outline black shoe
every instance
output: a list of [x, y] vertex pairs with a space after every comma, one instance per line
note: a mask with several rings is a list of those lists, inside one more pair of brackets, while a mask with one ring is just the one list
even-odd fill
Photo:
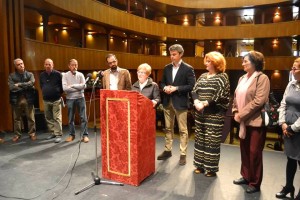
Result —
[[186, 163], [186, 155], [180, 155], [179, 165], [185, 165]]
[[165, 160], [171, 157], [172, 156], [172, 152], [170, 151], [164, 151], [164, 152], [160, 154], [157, 158], [157, 160]]
[[233, 183], [237, 185], [248, 184], [248, 181], [242, 177], [241, 178], [234, 180]]
[[45, 139], [48, 140], [52, 139], [56, 137], [57, 136], [52, 134]]
[[259, 192], [261, 190], [258, 188], [256, 188], [252, 186], [248, 186], [246, 190], [246, 192], [250, 194], [251, 193]]
[[294, 196], [295, 189], [293, 185], [293, 187], [289, 187], [285, 186], [280, 192], [276, 193], [276, 198], [282, 199], [287, 197], [285, 196], [290, 193], [291, 198], [295, 197]]

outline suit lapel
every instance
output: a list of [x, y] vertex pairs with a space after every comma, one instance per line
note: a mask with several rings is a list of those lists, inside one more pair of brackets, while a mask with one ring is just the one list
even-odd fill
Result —
[[117, 85], [118, 89], [121, 89], [122, 87], [123, 86], [119, 84], [121, 83], [124, 81], [121, 82], [121, 80], [123, 76], [123, 72], [124, 71], [120, 70], [118, 76], [118, 84]]
[[167, 72], [167, 76], [166, 76], [168, 80], [167, 80], [171, 85], [173, 83], [172, 76], [172, 70], [173, 66], [171, 65], [168, 69], [167, 67], [167, 71], [165, 72]]
[[110, 89], [110, 73], [109, 70], [107, 74], [106, 72], [106, 80], [105, 78], [106, 81], [105, 86], [106, 84], [106, 89]]

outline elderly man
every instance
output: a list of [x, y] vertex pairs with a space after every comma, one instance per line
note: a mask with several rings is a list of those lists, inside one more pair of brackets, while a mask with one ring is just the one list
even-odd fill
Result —
[[42, 91], [45, 117], [47, 122], [48, 129], [51, 133], [48, 139], [56, 138], [54, 143], [58, 143], [61, 141], [62, 131], [62, 119], [61, 96], [63, 92], [62, 85], [62, 77], [61, 73], [53, 69], [54, 65], [52, 60], [48, 57], [44, 62], [45, 71], [41, 73], [40, 78], [40, 86]]
[[35, 92], [34, 85], [35, 80], [32, 73], [25, 70], [25, 66], [23, 60], [19, 58], [14, 60], [15, 72], [10, 74], [8, 78], [8, 82], [10, 93], [10, 102], [12, 106], [13, 110], [14, 129], [14, 133], [13, 142], [17, 142], [21, 138], [22, 134], [22, 114], [25, 113], [28, 123], [28, 133], [31, 140], [36, 140], [36, 129], [34, 111]]
[[113, 54], [108, 54], [106, 58], [107, 63], [110, 68], [110, 69], [105, 70], [103, 73], [103, 80], [102, 78], [103, 84], [103, 89], [116, 90], [131, 90], [131, 85], [132, 87], [131, 80], [131, 79], [129, 71], [126, 69], [120, 68], [118, 65], [118, 61], [115, 55]]
[[81, 122], [81, 131], [82, 141], [86, 143], [89, 142], [87, 127], [86, 105], [85, 100], [84, 94], [84, 90], [86, 86], [84, 75], [80, 72], [77, 71], [78, 67], [78, 61], [75, 59], [71, 59], [69, 62], [69, 71], [63, 75], [62, 83], [64, 92], [66, 93], [66, 101], [68, 109], [69, 127], [69, 136], [66, 140], [66, 142], [70, 142], [74, 140], [75, 138], [75, 129], [74, 122], [75, 112], [76, 106], [79, 113], [79, 114]]

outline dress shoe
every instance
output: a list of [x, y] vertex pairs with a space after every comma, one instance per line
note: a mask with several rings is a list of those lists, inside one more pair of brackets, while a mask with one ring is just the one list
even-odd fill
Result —
[[215, 177], [216, 175], [216, 173], [214, 172], [206, 172], [205, 175], [207, 177]]
[[248, 186], [246, 190], [247, 193], [251, 194], [252, 193], [259, 192], [260, 190], [260, 189], [252, 186]]
[[204, 173], [205, 172], [203, 168], [198, 168], [194, 170], [194, 173], [197, 174]]
[[75, 136], [73, 135], [69, 135], [69, 137], [64, 141], [69, 142], [70, 142], [74, 140], [75, 138]]
[[297, 195], [294, 200], [300, 200], [300, 189]]
[[280, 192], [276, 193], [276, 198], [282, 199], [287, 197], [285, 196], [290, 193], [291, 198], [295, 197], [294, 196], [295, 189], [293, 185], [293, 187], [290, 187], [284, 186], [282, 190]]
[[55, 138], [54, 143], [60, 143], [61, 141], [61, 137], [56, 137], [56, 140]]
[[29, 135], [30, 139], [33, 141], [35, 141], [37, 138], [35, 133], [33, 133]]
[[84, 136], [81, 141], [85, 143], [88, 143], [89, 142], [89, 138], [86, 136]]
[[172, 152], [170, 151], [164, 151], [164, 152], [160, 154], [157, 158], [157, 160], [165, 160], [171, 157], [172, 156]]
[[234, 180], [233, 183], [237, 185], [248, 184], [248, 181], [242, 177], [241, 178]]
[[49, 135], [46, 139], [46, 140], [50, 140], [56, 137], [56, 135], [53, 134]]
[[186, 163], [186, 155], [180, 155], [179, 165], [185, 165]]
[[13, 143], [14, 142], [17, 142], [21, 137], [22, 136], [16, 135], [12, 138]]

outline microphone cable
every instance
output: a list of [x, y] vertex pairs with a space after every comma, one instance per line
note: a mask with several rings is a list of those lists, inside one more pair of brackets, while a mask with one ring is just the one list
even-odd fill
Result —
[[[67, 184], [63, 190], [64, 191], [62, 191], [56, 196], [51, 199], [53, 200], [57, 198], [62, 194], [64, 193], [67, 188], [68, 188], [72, 178], [73, 172], [76, 166], [81, 150], [82, 136], [83, 136], [80, 130], [80, 138], [78, 148], [78, 153], [72, 168], [70, 173], [71, 173], [70, 177]], [[90, 113], [91, 104], [93, 95], [93, 93], [95, 98], [95, 87], [92, 87], [92, 92], [89, 99], [89, 106], [88, 110], [87, 121], [85, 126], [83, 130], [86, 130], [87, 129], [87, 125], [89, 121], [91, 111]], [[91, 74], [87, 74], [89, 75]], [[87, 76], [89, 77], [91, 76]], [[86, 110], [87, 112], [87, 109]]]
[[[68, 172], [70, 168], [74, 152], [71, 154], [71, 158], [69, 164], [69, 165], [66, 171], [59, 181], [53, 186], [48, 188], [41, 193], [33, 197], [29, 198], [25, 198], [14, 196], [9, 196], [0, 194], [0, 198], [1, 197], [9, 199], [13, 199], [28, 200], [32, 200], [42, 196], [43, 195], [47, 192], [53, 189], [58, 186], [60, 182], [64, 179]], [[72, 167], [70, 172], [70, 176], [67, 184], [63, 190], [63, 191], [60, 192], [54, 197], [51, 199], [53, 200], [57, 198], [62, 194], [64, 193], [67, 188], [68, 188], [72, 178], [73, 173], [77, 163], [81, 150], [82, 137], [82, 133], [80, 131], [80, 138], [78, 147], [78, 151], [77, 156]], [[87, 118], [87, 122], [84, 128], [84, 131], [87, 127], [87, 123], [89, 122], [91, 105], [93, 94], [95, 98], [95, 87], [92, 88], [92, 93], [89, 100], [89, 106]]]

